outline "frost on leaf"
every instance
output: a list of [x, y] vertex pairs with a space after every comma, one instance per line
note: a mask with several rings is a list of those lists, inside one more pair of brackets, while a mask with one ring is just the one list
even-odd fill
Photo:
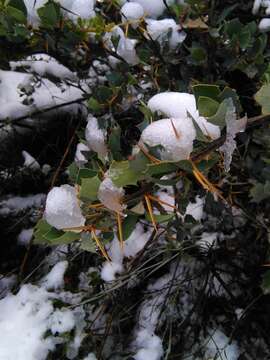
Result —
[[247, 122], [247, 118], [246, 116], [242, 118], [239, 120], [237, 120], [236, 110], [234, 105], [232, 99], [229, 99], [228, 103], [228, 107], [225, 118], [226, 126], [226, 139], [225, 143], [218, 149], [224, 154], [224, 168], [227, 173], [230, 169], [230, 165], [232, 160], [232, 156], [234, 151], [236, 148], [236, 143], [235, 138], [236, 134], [245, 130]]
[[104, 179], [100, 185], [98, 192], [98, 198], [104, 205], [107, 208], [118, 213], [122, 213], [126, 206], [122, 204], [122, 199], [124, 195], [124, 191], [123, 188], [119, 188], [114, 185], [111, 179], [107, 177], [107, 178]]

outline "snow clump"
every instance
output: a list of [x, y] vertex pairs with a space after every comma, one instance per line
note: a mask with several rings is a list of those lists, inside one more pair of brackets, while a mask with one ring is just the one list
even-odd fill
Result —
[[[256, 15], [259, 11], [261, 7], [267, 8], [265, 10], [265, 12], [266, 16], [270, 15], [270, 1], [266, 0], [255, 0], [253, 4], [253, 8], [252, 11], [253, 15]], [[259, 30], [263, 32], [266, 32], [270, 31], [270, 19], [268, 18], [264, 18], [260, 21], [259, 26]]]
[[164, 92], [158, 94], [154, 96], [148, 101], [148, 105], [149, 109], [153, 112], [157, 112], [172, 118], [180, 119], [186, 122], [190, 122], [193, 124], [192, 120], [196, 122], [200, 128], [204, 135], [208, 136], [212, 139], [216, 139], [220, 137], [221, 132], [219, 127], [208, 122], [204, 117], [200, 116], [196, 106], [195, 96], [191, 94], [186, 93], [172, 92]]
[[162, 45], [167, 38], [170, 31], [171, 31], [171, 33], [169, 37], [169, 43], [170, 47], [172, 50], [174, 49], [185, 40], [186, 35], [185, 33], [180, 31], [181, 29], [180, 25], [176, 24], [175, 20], [171, 19], [153, 20], [155, 19], [146, 19], [147, 27], [147, 31], [153, 40], [156, 40]]
[[144, 11], [143, 7], [139, 4], [138, 3], [126, 2], [121, 9], [122, 21], [123, 23], [128, 22], [130, 22], [133, 27], [136, 27], [139, 20], [143, 17], [144, 13]]
[[196, 137], [196, 132], [192, 122], [184, 119], [171, 118], [169, 119], [164, 119], [156, 121], [147, 126], [142, 132], [140, 142], [141, 142], [151, 147], [161, 145], [160, 156], [162, 160], [177, 161], [188, 159], [193, 149], [193, 142]]
[[[95, 0], [55, 0], [60, 4], [63, 14], [73, 21], [76, 22], [78, 18], [87, 19], [91, 18], [95, 16], [94, 5], [95, 7]], [[40, 23], [40, 19], [38, 15], [37, 10], [42, 7], [47, 3], [47, 0], [24, 0], [27, 10], [28, 18], [28, 22], [34, 27], [38, 27]]]
[[63, 185], [59, 187], [54, 187], [49, 193], [47, 197], [46, 204], [45, 213], [44, 213], [46, 221], [51, 225], [58, 229], [70, 228], [83, 226], [85, 223], [85, 219], [82, 214], [81, 211], [75, 188], [69, 185]]
[[86, 145], [82, 143], [78, 143], [77, 146], [75, 154], [75, 158], [74, 160], [77, 166], [80, 167], [86, 164], [88, 161], [84, 154], [84, 152], [89, 152], [89, 147]]
[[101, 157], [106, 157], [108, 151], [105, 140], [106, 140], [106, 132], [105, 130], [100, 128], [98, 122], [97, 118], [96, 118], [91, 115], [89, 115], [87, 119], [88, 123], [85, 131], [85, 135], [87, 142], [88, 147], [95, 152]]

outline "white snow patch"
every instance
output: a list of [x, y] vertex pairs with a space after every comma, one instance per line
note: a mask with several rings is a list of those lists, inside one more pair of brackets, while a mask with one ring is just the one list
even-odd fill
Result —
[[[67, 17], [76, 22], [79, 17], [85, 19], [95, 16], [94, 5], [95, 7], [95, 0], [55, 0], [63, 7], [62, 11]], [[40, 19], [38, 15], [37, 11], [40, 7], [44, 6], [47, 0], [24, 0], [25, 4], [27, 8], [28, 17], [28, 21], [32, 26], [37, 27], [40, 23]]]
[[212, 139], [219, 138], [221, 133], [219, 127], [210, 123], [203, 117], [199, 116], [199, 113], [196, 107], [196, 103], [195, 96], [191, 94], [186, 93], [172, 92], [164, 92], [156, 95], [151, 98], [148, 102], [148, 106], [152, 112], [157, 112], [172, 118], [180, 119], [184, 121], [193, 123], [189, 115], [190, 114], [194, 121], [197, 123], [204, 135], [208, 136]]
[[24, 158], [24, 164], [22, 164], [26, 167], [28, 167], [34, 170], [36, 170], [40, 169], [40, 166], [36, 159], [30, 155], [27, 151], [22, 151], [22, 154]]
[[[103, 40], [104, 40], [104, 44], [113, 51], [117, 51], [115, 52], [130, 65], [134, 65], [138, 64], [139, 60], [137, 56], [135, 46], [137, 42], [136, 40], [127, 38], [124, 33], [122, 29], [118, 26], [115, 26], [112, 30], [112, 31], [105, 34]], [[112, 36], [119, 39], [117, 46], [116, 50], [111, 40]], [[114, 57], [112, 64], [113, 67], [120, 60]], [[111, 57], [109, 57], [110, 61]]]
[[[51, 329], [51, 326], [60, 333], [68, 331], [76, 324], [71, 322], [71, 310], [57, 310], [57, 315], [54, 315], [54, 310], [52, 302], [54, 294], [48, 292], [44, 289], [28, 284], [22, 286], [19, 292], [15, 295], [10, 294], [0, 301], [0, 329], [1, 333], [0, 342], [0, 359], [7, 360], [45, 360], [49, 352], [54, 350], [57, 343], [62, 343], [64, 340], [60, 337], [49, 336], [45, 338], [45, 334]], [[56, 318], [61, 318], [61, 324], [56, 325]]]
[[175, 20], [171, 19], [164, 19], [160, 20], [146, 19], [147, 29], [147, 31], [153, 40], [158, 40], [158, 41], [162, 46], [164, 42], [164, 41], [168, 39], [169, 32], [171, 32], [170, 36], [169, 37], [169, 44], [171, 49], [174, 49], [185, 40], [186, 36], [185, 32], [181, 31], [181, 29], [180, 25], [176, 24]]
[[127, 22], [131, 23], [132, 26], [136, 28], [138, 21], [142, 18], [144, 14], [144, 10], [142, 6], [138, 3], [126, 2], [121, 9], [122, 21], [123, 23]]
[[19, 233], [18, 238], [18, 243], [22, 245], [27, 246], [31, 240], [31, 239], [33, 235], [34, 229], [32, 228], [28, 229], [24, 229]]
[[[0, 103], [1, 109], [0, 120], [17, 118], [23, 116], [27, 117], [38, 110], [46, 110], [53, 107], [63, 105], [57, 109], [46, 112], [43, 116], [45, 117], [49, 114], [59, 113], [60, 112], [64, 113], [68, 112], [76, 114], [79, 110], [83, 108], [81, 104], [76, 102], [68, 105], [64, 105], [82, 98], [83, 94], [82, 90], [76, 87], [62, 83], [58, 86], [48, 79], [43, 78], [38, 81], [30, 74], [12, 71], [6, 71], [0, 70]], [[23, 103], [24, 99], [28, 104]]]
[[160, 145], [163, 147], [160, 151], [160, 156], [162, 160], [180, 161], [181, 160], [188, 159], [193, 149], [193, 142], [196, 136], [196, 132], [192, 121], [189, 119], [169, 118], [171, 119], [164, 119], [153, 122], [144, 129], [141, 135], [140, 143], [141, 142], [151, 147], [154, 147]]
[[94, 353], [90, 353], [82, 360], [97, 360], [97, 359]]
[[232, 360], [237, 360], [240, 354], [239, 353], [239, 349], [236, 343], [235, 342], [229, 343], [230, 339], [220, 330], [218, 329], [214, 331], [214, 333], [210, 336], [209, 337], [206, 345], [206, 349], [205, 356], [210, 358], [214, 358], [217, 360], [221, 360], [225, 359]]
[[108, 150], [106, 144], [106, 132], [105, 130], [100, 128], [97, 119], [91, 115], [89, 115], [87, 119], [88, 122], [85, 131], [85, 135], [87, 142], [89, 148], [95, 152], [101, 157], [103, 157], [103, 158], [107, 156]]
[[101, 272], [101, 278], [107, 282], [115, 280], [117, 274], [122, 273], [124, 269], [122, 264], [124, 257], [133, 257], [142, 250], [149, 239], [151, 234], [150, 231], [145, 232], [141, 224], [137, 224], [135, 228], [129, 237], [124, 243], [123, 250], [120, 246], [119, 240], [116, 236], [112, 241], [108, 250], [109, 255], [112, 261], [110, 262], [106, 261], [103, 265]]
[[86, 145], [82, 143], [78, 143], [77, 146], [75, 156], [75, 162], [78, 167], [81, 167], [87, 163], [88, 161], [84, 154], [84, 152], [89, 152], [89, 147]]
[[13, 71], [20, 67], [24, 68], [28, 72], [35, 73], [43, 77], [49, 75], [58, 78], [63, 79], [67, 79], [73, 81], [77, 80], [77, 75], [68, 69], [68, 68], [61, 64], [55, 59], [47, 54], [40, 53], [38, 54], [30, 55], [23, 60], [14, 62], [15, 61], [10, 61], [10, 66]]
[[197, 241], [197, 245], [198, 245], [204, 248], [214, 247], [216, 246], [217, 236], [218, 238], [218, 233], [214, 232], [216, 233], [203, 232], [200, 237], [201, 238]]
[[23, 211], [30, 208], [40, 208], [44, 203], [46, 196], [45, 194], [38, 194], [34, 195], [29, 195], [24, 197], [14, 196], [10, 195], [5, 199], [0, 202], [0, 214], [3, 215], [7, 215], [11, 212], [16, 212]]
[[64, 275], [66, 271], [68, 266], [68, 262], [66, 261], [61, 261], [57, 263], [56, 263], [48, 274], [41, 280], [41, 284], [46, 290], [50, 290], [54, 289], [54, 290], [62, 288], [64, 285]]
[[198, 196], [196, 196], [195, 201], [195, 203], [191, 202], [188, 205], [186, 209], [185, 216], [187, 215], [191, 215], [196, 221], [201, 221], [203, 217], [204, 214], [203, 209], [205, 202], [205, 198], [201, 198]]
[[62, 185], [59, 187], [54, 187], [49, 193], [47, 197], [45, 210], [44, 215], [47, 222], [51, 225], [58, 229], [70, 228], [83, 226], [85, 223], [85, 219], [82, 214], [77, 196], [77, 193], [75, 188], [69, 185]]

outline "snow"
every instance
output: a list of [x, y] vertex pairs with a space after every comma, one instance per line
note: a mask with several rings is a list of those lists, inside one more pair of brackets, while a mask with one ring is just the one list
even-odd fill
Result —
[[90, 353], [82, 360], [97, 360], [95, 354], [94, 353]]
[[162, 342], [160, 338], [156, 335], [152, 333], [145, 329], [143, 329], [138, 332], [136, 340], [136, 345], [141, 349], [135, 354], [134, 359], [137, 360], [160, 360], [163, 355], [163, 351]]
[[263, 32], [267, 32], [270, 31], [270, 20], [269, 18], [265, 18], [261, 20], [259, 24], [259, 30]]
[[195, 243], [198, 245], [204, 248], [214, 247], [216, 244], [217, 239], [218, 235], [218, 233], [214, 232], [215, 233], [203, 232], [200, 237], [200, 239]]
[[[62, 10], [63, 14], [75, 22], [76, 22], [79, 17], [85, 19], [92, 18], [95, 14], [94, 8], [95, 4], [95, 0], [59, 0], [55, 2], [57, 2], [62, 6]], [[36, 10], [43, 6], [44, 6], [47, 0], [24, 0], [25, 4], [27, 8], [28, 16], [28, 21], [32, 26], [36, 27], [40, 24], [40, 20]]]
[[139, 4], [138, 3], [126, 2], [121, 9], [122, 21], [123, 23], [128, 22], [134, 27], [136, 27], [138, 22], [143, 16], [144, 15], [144, 11], [143, 7]]
[[[0, 342], [0, 359], [7, 360], [45, 360], [49, 352], [55, 349], [57, 343], [63, 342], [63, 338], [50, 336], [45, 337], [45, 335], [52, 327], [60, 333], [64, 333], [72, 328], [75, 323], [71, 324], [71, 310], [57, 310], [58, 314], [54, 315], [54, 311], [52, 301], [54, 295], [39, 287], [28, 284], [22, 286], [19, 292], [15, 295], [10, 294], [0, 301], [0, 329], [1, 333]], [[56, 318], [61, 319], [61, 326], [56, 324]]]
[[7, 295], [7, 294], [12, 288], [16, 283], [17, 279], [17, 277], [15, 274], [8, 276], [4, 276], [0, 274], [0, 298], [1, 298]]
[[57, 229], [61, 229], [77, 227], [83, 226], [85, 222], [85, 219], [82, 214], [77, 196], [76, 189], [69, 185], [63, 185], [59, 187], [54, 187], [49, 193], [47, 197], [45, 210], [44, 214], [46, 221]]
[[24, 158], [24, 163], [23, 165], [32, 169], [33, 170], [39, 170], [40, 168], [40, 166], [36, 159], [30, 155], [27, 151], [22, 151], [22, 154]]
[[10, 61], [10, 66], [13, 71], [21, 67], [28, 72], [37, 74], [43, 77], [49, 75], [57, 78], [70, 80], [75, 81], [77, 80], [77, 76], [66, 67], [58, 62], [57, 60], [50, 56], [42, 53], [31, 55], [24, 60], [14, 62]]
[[[166, 8], [165, 4], [164, 4], [163, 0], [132, 0], [130, 1], [141, 5], [143, 8], [146, 16], [152, 18], [156, 18], [163, 14], [163, 13]], [[167, 3], [169, 6], [172, 2], [173, 4], [173, 0], [168, 0]]]
[[3, 215], [7, 215], [11, 212], [16, 212], [23, 211], [30, 208], [40, 208], [43, 204], [45, 200], [46, 195], [44, 194], [37, 194], [35, 195], [29, 195], [24, 197], [8, 195], [6, 199], [5, 199], [0, 202], [0, 214]]
[[196, 132], [192, 122], [188, 119], [183, 119], [171, 118], [169, 119], [164, 119], [156, 121], [147, 126], [143, 131], [141, 135], [141, 142], [151, 147], [154, 147], [160, 145], [164, 148], [160, 150], [160, 155], [162, 160], [180, 161], [181, 160], [188, 159], [193, 149], [193, 142], [196, 136]]
[[203, 217], [204, 213], [203, 211], [205, 200], [204, 198], [200, 198], [199, 196], [196, 196], [194, 204], [193, 202], [190, 202], [187, 207], [185, 213], [185, 217], [186, 215], [190, 215], [197, 221], [201, 221]]
[[165, 304], [165, 300], [168, 293], [168, 287], [174, 288], [173, 283], [172, 283], [180, 273], [179, 268], [176, 272], [174, 263], [170, 269], [169, 273], [159, 278], [153, 283], [148, 285], [147, 290], [147, 294], [151, 294], [141, 305], [139, 309], [138, 320], [134, 335], [133, 348], [137, 349], [134, 358], [137, 360], [149, 359], [154, 360], [160, 360], [163, 355], [162, 341], [155, 333], [160, 317], [162, 308]]
[[163, 44], [165, 40], [167, 40], [169, 32], [171, 32], [170, 36], [169, 37], [169, 43], [170, 47], [172, 50], [174, 49], [185, 40], [186, 35], [185, 33], [180, 31], [181, 29], [180, 25], [176, 24], [175, 20], [171, 19], [153, 20], [155, 19], [146, 19], [147, 29], [147, 31], [153, 40], [158, 40], [161, 45]]
[[50, 328], [53, 335], [57, 334], [58, 333], [63, 333], [72, 330], [74, 327], [75, 322], [73, 313], [71, 311], [67, 310], [59, 311], [61, 310], [56, 310], [52, 315], [50, 321]]
[[103, 265], [101, 272], [101, 277], [105, 282], [109, 282], [115, 280], [116, 276], [117, 273], [121, 273], [123, 271], [123, 267], [121, 264], [114, 262], [110, 262], [106, 261]]
[[213, 139], [220, 137], [220, 128], [217, 126], [210, 123], [203, 117], [199, 116], [199, 113], [196, 107], [196, 103], [195, 96], [191, 94], [186, 93], [174, 92], [165, 92], [154, 95], [148, 102], [149, 109], [153, 112], [157, 112], [172, 118], [180, 119], [191, 122], [190, 115], [198, 125], [203, 133]]
[[84, 152], [89, 152], [89, 147], [86, 145], [82, 143], [78, 143], [77, 146], [75, 155], [75, 159], [74, 160], [77, 166], [80, 167], [84, 166], [88, 161], [84, 154]]
[[261, 2], [262, 4], [263, 0], [254, 0], [253, 9], [252, 8], [252, 12], [255, 16], [257, 14], [261, 6]]
[[50, 290], [54, 289], [55, 290], [63, 287], [64, 283], [64, 275], [66, 271], [68, 266], [68, 262], [66, 261], [61, 261], [57, 263], [56, 263], [49, 273], [42, 279], [41, 284], [46, 290]]
[[34, 229], [32, 228], [28, 229], [24, 229], [19, 233], [18, 238], [18, 243], [21, 245], [27, 246], [31, 240], [33, 235]]
[[[124, 33], [122, 29], [118, 26], [115, 26], [112, 30], [111, 32], [107, 32], [104, 36], [104, 45], [113, 51], [117, 51], [115, 52], [130, 65], [134, 65], [138, 64], [139, 60], [137, 56], [135, 46], [137, 42], [136, 40], [127, 38]], [[120, 39], [118, 40], [117, 49], [115, 49], [111, 39], [113, 37]], [[114, 57], [114, 59], [111, 65], [113, 66], [119, 61], [118, 59]], [[110, 60], [111, 58], [112, 57], [107, 58]]]
[[99, 187], [98, 194], [98, 198], [105, 207], [115, 212], [122, 214], [126, 206], [122, 203], [122, 199], [125, 193], [123, 188], [116, 187], [112, 181], [109, 177], [105, 177], [105, 178], [101, 183]]
[[122, 264], [124, 257], [134, 257], [142, 250], [149, 239], [151, 234], [150, 231], [145, 232], [141, 224], [137, 224], [135, 228], [132, 232], [128, 239], [123, 243], [123, 250], [120, 246], [119, 239], [115, 237], [108, 248], [108, 252], [110, 257], [112, 261], [110, 262], [106, 261], [103, 265], [101, 272], [101, 277], [104, 281], [108, 282], [112, 281], [116, 279], [116, 274], [122, 273], [124, 269]]
[[85, 135], [87, 142], [88, 147], [95, 152], [101, 157], [103, 158], [107, 156], [108, 151], [105, 140], [106, 140], [106, 132], [105, 130], [100, 128], [98, 122], [97, 118], [96, 118], [91, 115], [89, 115], [87, 119], [88, 122], [85, 131]]
[[[49, 80], [45, 78], [39, 80], [35, 79], [33, 75], [25, 73], [12, 71], [6, 71], [0, 70], [0, 104], [1, 108], [0, 121], [7, 118], [12, 119], [23, 116], [27, 117], [38, 110], [46, 109], [74, 101], [74, 100], [81, 99], [83, 94], [82, 90], [62, 83], [58, 86]], [[68, 112], [76, 114], [83, 106], [78, 103], [74, 103], [57, 109], [55, 112]], [[52, 115], [53, 111], [48, 112]], [[27, 94], [23, 91], [26, 90]], [[44, 114], [45, 117], [48, 114]]]
[[218, 329], [214, 331], [214, 332], [209, 338], [206, 345], [206, 349], [205, 356], [209, 358], [214, 358], [217, 360], [221, 360], [225, 359], [232, 360], [237, 360], [240, 354], [237, 344], [233, 341], [230, 345], [229, 343], [230, 339], [220, 330]]

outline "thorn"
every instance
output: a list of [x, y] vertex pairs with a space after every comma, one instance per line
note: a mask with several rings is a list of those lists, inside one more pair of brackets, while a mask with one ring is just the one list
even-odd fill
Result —
[[140, 149], [143, 153], [152, 163], [159, 164], [161, 163], [161, 161], [150, 154], [149, 153], [142, 145], [138, 143], [139, 144], [137, 144]]
[[209, 181], [197, 167], [194, 162], [190, 160], [193, 168], [193, 174], [197, 180], [203, 187], [206, 190], [212, 193], [212, 194], [216, 194], [219, 198], [226, 202], [226, 201], [219, 190]]
[[111, 260], [106, 250], [100, 241], [95, 232], [95, 230], [92, 226], [91, 230], [91, 234], [96, 243], [102, 254], [106, 259], [107, 261], [111, 262]]
[[120, 246], [123, 251], [124, 246], [123, 231], [122, 226], [122, 222], [121, 215], [118, 211], [117, 213], [117, 218], [118, 230], [120, 245]]
[[155, 197], [152, 195], [148, 195], [148, 198], [161, 204], [165, 205], [174, 209], [177, 210], [177, 207], [170, 204], [162, 200], [157, 197]]
[[178, 140], [180, 139], [180, 135], [177, 130], [174, 124], [172, 119], [170, 119], [171, 124], [175, 135]]
[[158, 231], [156, 222], [154, 216], [152, 206], [149, 198], [148, 195], [144, 195], [145, 200], [149, 214], [153, 225], [157, 233], [157, 231]]

